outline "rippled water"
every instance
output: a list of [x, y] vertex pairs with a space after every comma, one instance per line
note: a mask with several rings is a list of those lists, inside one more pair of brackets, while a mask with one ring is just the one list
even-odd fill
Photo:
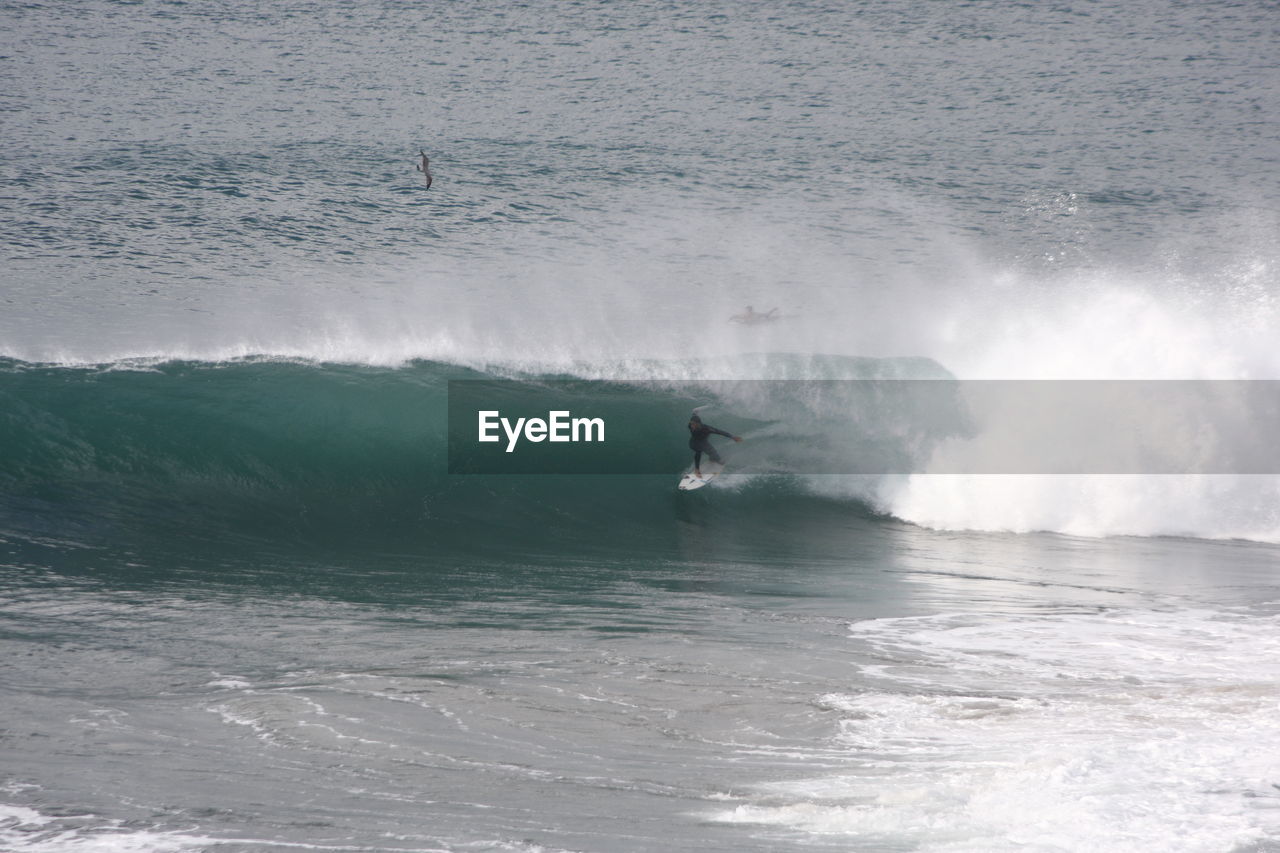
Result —
[[[659, 3], [85, 2], [0, 4], [0, 247], [0, 708], [0, 847], [18, 850], [470, 850], [1267, 851], [1277, 846], [1276, 558], [1276, 478], [904, 478], [864, 485], [749, 477], [678, 497], [684, 439], [674, 434], [672, 478], [576, 481], [449, 479], [430, 398], [457, 371], [521, 378], [838, 378], [854, 365], [919, 365], [963, 378], [1279, 379], [1276, 237], [1280, 216], [1280, 19], [1272, 2]], [[753, 327], [728, 321], [748, 304], [781, 320]], [[431, 156], [432, 188], [413, 167], [420, 148]]]
[[[291, 319], [306, 314], [312, 349], [344, 319], [365, 321], [355, 336], [371, 346], [388, 314], [444, 303], [443, 325], [459, 323], [477, 302], [452, 307], [459, 286], [483, 291], [497, 279], [624, 331], [610, 304], [643, 287], [645, 308], [659, 312], [676, 300], [702, 310], [725, 299], [788, 299], [830, 338], [815, 314], [871, 305], [883, 323], [906, 275], [945, 290], [972, 288], [956, 262], [1042, 271], [1047, 267], [1201, 273], [1197, 286], [1229, 290], [1250, 258], [1269, 262], [1277, 211], [1275, 18], [1265, 2], [1223, 7], [1176, 3], [1046, 5], [854, 3], [414, 6], [410, 4], [85, 3], [67, 7], [6, 3], [6, 203], [0, 212], [9, 305], [0, 337], [8, 354], [39, 357], [62, 350], [89, 359], [178, 347], [178, 327], [195, 348], [282, 345]], [[122, 332], [114, 347], [95, 348], [81, 340], [105, 317]], [[420, 146], [432, 155], [437, 181], [428, 194], [411, 165]], [[597, 356], [588, 341], [574, 339], [576, 354]]]

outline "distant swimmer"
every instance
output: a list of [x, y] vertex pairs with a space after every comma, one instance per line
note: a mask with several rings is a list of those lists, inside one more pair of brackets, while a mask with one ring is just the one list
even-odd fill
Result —
[[746, 325], [753, 325], [775, 321], [781, 318], [778, 307], [771, 309], [767, 312], [763, 313], [756, 312], [752, 306], [747, 305], [744, 312], [730, 317], [730, 321]]
[[688, 426], [691, 436], [689, 442], [689, 448], [694, 451], [694, 472], [696, 477], [702, 478], [700, 467], [702, 454], [706, 453], [711, 461], [718, 464], [722, 464], [722, 460], [718, 453], [709, 441], [709, 436], [715, 434], [728, 437], [737, 442], [741, 442], [743, 438], [703, 423], [696, 410], [690, 417]]
[[421, 163], [416, 165], [416, 169], [420, 172], [424, 174], [426, 186], [426, 190], [432, 186], [433, 177], [429, 169], [429, 158], [422, 149], [420, 149], [421, 159]]

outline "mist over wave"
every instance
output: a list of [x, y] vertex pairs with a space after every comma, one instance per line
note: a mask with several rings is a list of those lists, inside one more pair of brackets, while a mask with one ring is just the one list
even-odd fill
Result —
[[[832, 366], [840, 356], [937, 364], [938, 368], [878, 375], [985, 379], [1273, 379], [1280, 376], [1274, 251], [1241, 244], [1237, 258], [1215, 269], [1193, 268], [1170, 254], [1144, 267], [1124, 269], [985, 258], [975, 246], [947, 239], [906, 266], [860, 265], [840, 236], [793, 223], [775, 227], [745, 214], [708, 219], [688, 214], [682, 229], [665, 230], [637, 217], [605, 229], [611, 240], [576, 246], [572, 254], [554, 240], [525, 242], [516, 249], [525, 261], [516, 269], [505, 259], [432, 257], [420, 261], [331, 270], [283, 289], [243, 284], [201, 299], [202, 310], [171, 324], [127, 313], [103, 335], [55, 345], [10, 328], [3, 342], [6, 355], [34, 362], [74, 365], [293, 359], [301, 362], [402, 368], [424, 361], [500, 376], [569, 375], [595, 379], [828, 379], [866, 375]], [[1005, 477], [919, 475], [890, 478], [806, 477], [804, 489], [935, 529], [1006, 531], [1046, 530], [1079, 535], [1164, 535], [1280, 541], [1280, 482], [1271, 476]], [[777, 307], [779, 319], [750, 326], [730, 319], [748, 303], [760, 313]], [[826, 412], [823, 428], [839, 433], [846, 412]], [[749, 402], [737, 413], [786, 419], [785, 411], [751, 411]]]
[[[665, 231], [636, 219], [606, 230], [616, 240], [566, 251], [554, 241], [524, 243], [519, 271], [503, 260], [456, 259], [437, 255], [418, 263], [333, 270], [287, 289], [251, 287], [202, 298], [203, 311], [174, 324], [128, 315], [106, 335], [53, 346], [11, 329], [3, 342], [6, 355], [39, 363], [90, 364], [285, 358], [310, 363], [404, 367], [424, 360], [500, 376], [570, 375], [596, 379], [827, 379], [864, 375], [833, 367], [833, 358], [876, 358], [936, 364], [939, 372], [898, 371], [895, 377], [952, 375], [960, 379], [1267, 379], [1280, 378], [1280, 356], [1271, 333], [1279, 324], [1274, 251], [1241, 244], [1236, 260], [1214, 269], [1193, 269], [1172, 256], [1129, 270], [982, 258], [976, 248], [947, 240], [910, 267], [860, 266], [837, 236], [793, 224], [775, 227], [743, 215], [708, 220], [688, 215], [685, 229]], [[1080, 535], [1169, 535], [1280, 541], [1279, 484], [1274, 477], [968, 477], [921, 475], [904, 478], [807, 478], [806, 489], [932, 528], [1007, 531], [1047, 530]], [[747, 303], [761, 312], [777, 307], [780, 319], [748, 326], [730, 319]], [[822, 428], [839, 432], [844, 412], [828, 412]], [[738, 413], [786, 419], [783, 411], [751, 411], [748, 403]]]
[[[988, 235], [958, 236], [935, 222], [959, 215], [898, 191], [854, 192], [868, 206], [853, 211], [783, 193], [771, 197], [767, 212], [683, 198], [664, 190], [643, 201], [623, 200], [598, 223], [552, 222], [535, 231], [501, 225], [458, 245], [401, 237], [395, 251], [374, 248], [356, 261], [271, 264], [270, 271], [192, 273], [188, 283], [157, 279], [146, 285], [77, 288], [72, 299], [56, 292], [22, 300], [0, 327], [0, 355], [31, 362], [97, 364], [139, 357], [207, 361], [263, 355], [357, 364], [393, 365], [418, 360], [631, 377], [635, 361], [684, 358], [695, 366], [720, 357], [725, 378], [770, 378], [732, 361], [746, 352], [932, 358], [958, 378], [1037, 379], [1259, 379], [1280, 377], [1280, 358], [1269, 342], [1278, 318], [1274, 215], [1259, 211], [1249, 222], [1225, 221], [1218, 224], [1219, 251], [1210, 257], [1184, 255], [1176, 232], [1154, 236], [1137, 257], [1098, 256], [1069, 233], [1115, 204], [1079, 201], [1063, 212], [1051, 203], [1053, 229], [1023, 244], [1003, 248]], [[776, 308], [776, 321], [748, 325], [731, 320], [749, 305], [761, 313]], [[126, 274], [103, 261], [99, 273], [108, 281]], [[886, 228], [884, 217], [904, 220], [901, 229]]]

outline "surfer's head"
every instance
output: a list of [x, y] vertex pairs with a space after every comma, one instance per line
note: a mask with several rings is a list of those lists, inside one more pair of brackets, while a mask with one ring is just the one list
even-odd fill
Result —
[[701, 423], [701, 419], [699, 415], [695, 412], [690, 415], [690, 423]]

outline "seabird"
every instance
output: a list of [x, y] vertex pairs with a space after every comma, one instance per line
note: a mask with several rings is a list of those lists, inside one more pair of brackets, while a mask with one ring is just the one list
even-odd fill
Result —
[[433, 177], [429, 169], [429, 158], [422, 149], [420, 149], [421, 159], [421, 164], [416, 165], [416, 169], [424, 174], [427, 190], [432, 184]]

